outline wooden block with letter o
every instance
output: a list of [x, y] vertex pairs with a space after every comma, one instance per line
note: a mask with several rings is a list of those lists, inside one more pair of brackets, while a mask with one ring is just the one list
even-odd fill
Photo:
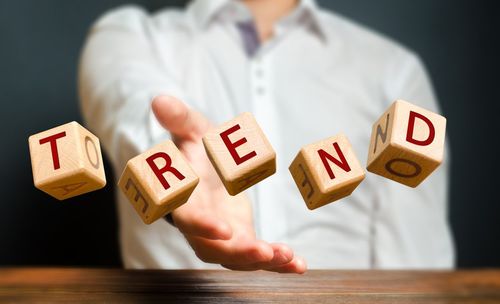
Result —
[[292, 176], [308, 208], [312, 210], [350, 195], [365, 177], [365, 172], [358, 160], [346, 136], [340, 134], [303, 147], [299, 152], [289, 167]]
[[203, 142], [208, 156], [222, 181], [226, 189], [230, 195], [235, 195], [268, 177], [276, 172], [276, 154], [251, 113], [243, 113], [232, 120], [227, 122], [216, 128], [207, 132], [203, 138]]
[[446, 118], [437, 114], [402, 100], [397, 100], [392, 105], [373, 126], [367, 166], [368, 171], [372, 172], [411, 187], [416, 187], [440, 165], [443, 159], [445, 140]]
[[185, 158], [172, 141], [168, 140], [157, 145], [145, 152], [129, 160], [121, 176], [118, 184], [121, 190], [126, 196], [142, 219], [144, 223], [149, 224], [164, 216], [183, 204], [187, 201], [199, 182], [199, 178], [190, 166]]
[[100, 146], [98, 138], [76, 122], [71, 122], [34, 135], [29, 137], [29, 144], [33, 175], [34, 183], [37, 188], [58, 199], [62, 200], [95, 190], [99, 189], [105, 186], [106, 182]]

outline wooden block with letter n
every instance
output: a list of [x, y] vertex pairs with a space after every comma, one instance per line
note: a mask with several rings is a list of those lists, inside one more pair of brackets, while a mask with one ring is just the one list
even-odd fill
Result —
[[118, 183], [119, 187], [131, 203], [145, 224], [150, 224], [187, 202], [187, 201], [199, 182], [199, 178], [190, 166], [185, 158], [172, 141], [168, 140], [157, 145], [145, 152], [129, 160], [122, 174]]
[[308, 208], [312, 210], [350, 195], [365, 177], [365, 172], [358, 160], [346, 136], [340, 134], [303, 147], [299, 152], [289, 167], [290, 172]]
[[98, 138], [76, 122], [71, 122], [34, 135], [29, 137], [29, 145], [34, 183], [37, 188], [58, 199], [62, 200], [95, 190], [99, 189], [105, 186], [106, 182], [100, 146]]
[[373, 126], [367, 165], [369, 171], [411, 187], [416, 187], [440, 165], [443, 159], [445, 140], [446, 119], [442, 116], [402, 100], [397, 100], [392, 105]]
[[232, 120], [225, 123], [218, 127], [207, 132], [203, 138], [203, 143], [209, 158], [215, 168], [227, 191], [231, 195], [236, 195], [246, 189], [268, 177], [276, 172], [276, 156], [275, 152], [255, 120], [252, 114], [248, 113], [243, 113]]

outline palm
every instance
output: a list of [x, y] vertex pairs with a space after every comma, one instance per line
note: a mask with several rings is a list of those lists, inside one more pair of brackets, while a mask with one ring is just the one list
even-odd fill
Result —
[[173, 138], [177, 146], [186, 157], [192, 167], [200, 177], [200, 183], [191, 196], [187, 204], [183, 205], [174, 212], [174, 218], [181, 213], [190, 214], [202, 212], [207, 217], [211, 217], [217, 219], [223, 219], [232, 228], [233, 237], [242, 237], [255, 238], [254, 227], [253, 229], [251, 204], [246, 195], [243, 193], [237, 196], [229, 196], [217, 174], [206, 155], [200, 136], [193, 139], [187, 139]]
[[270, 244], [256, 239], [253, 226], [251, 204], [246, 194], [242, 193], [236, 196], [230, 196], [227, 192], [207, 157], [201, 139], [203, 135], [211, 126], [207, 119], [197, 112], [190, 110], [181, 102], [171, 97], [159, 96], [153, 102], [153, 109], [158, 120], [172, 135], [175, 143], [185, 156], [200, 178], [200, 182], [187, 203], [175, 210], [172, 214], [175, 224], [184, 235], [199, 258], [206, 262], [220, 264], [230, 269], [243, 270], [252, 270], [263, 269], [280, 272], [292, 272], [301, 273], [305, 271], [305, 263], [302, 259], [293, 257], [293, 252], [284, 244]]

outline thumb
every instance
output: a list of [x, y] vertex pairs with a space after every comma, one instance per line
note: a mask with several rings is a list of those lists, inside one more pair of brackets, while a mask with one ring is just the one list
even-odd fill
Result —
[[187, 107], [186, 104], [174, 97], [166, 95], [161, 95], [154, 98], [152, 102], [152, 109], [159, 123], [174, 136], [183, 139], [195, 139], [202, 136], [209, 128], [209, 122], [202, 114]]

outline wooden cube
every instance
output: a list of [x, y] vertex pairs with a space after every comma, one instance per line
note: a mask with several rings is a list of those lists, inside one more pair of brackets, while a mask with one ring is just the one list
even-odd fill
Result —
[[289, 167], [290, 172], [308, 208], [312, 210], [350, 195], [365, 177], [365, 172], [357, 158], [346, 136], [340, 134], [303, 147], [299, 152]]
[[203, 143], [209, 158], [215, 168], [227, 191], [231, 195], [236, 195], [246, 189], [268, 177], [276, 172], [276, 154], [266, 137], [261, 130], [252, 114], [248, 113], [243, 113], [235, 118], [206, 133], [203, 139]]
[[145, 224], [150, 224], [187, 202], [187, 201], [199, 182], [199, 178], [190, 166], [185, 158], [172, 141], [169, 140], [157, 145], [145, 152], [129, 160], [122, 174], [118, 183], [119, 187], [131, 203]]
[[34, 135], [29, 137], [29, 144], [33, 176], [35, 187], [60, 200], [62, 200], [99, 189], [105, 186], [106, 180], [103, 166], [103, 162], [98, 138], [76, 122], [71, 122]]
[[440, 165], [443, 159], [445, 140], [446, 118], [402, 100], [396, 100], [373, 126], [367, 164], [367, 170], [374, 173], [411, 187], [416, 187]]

